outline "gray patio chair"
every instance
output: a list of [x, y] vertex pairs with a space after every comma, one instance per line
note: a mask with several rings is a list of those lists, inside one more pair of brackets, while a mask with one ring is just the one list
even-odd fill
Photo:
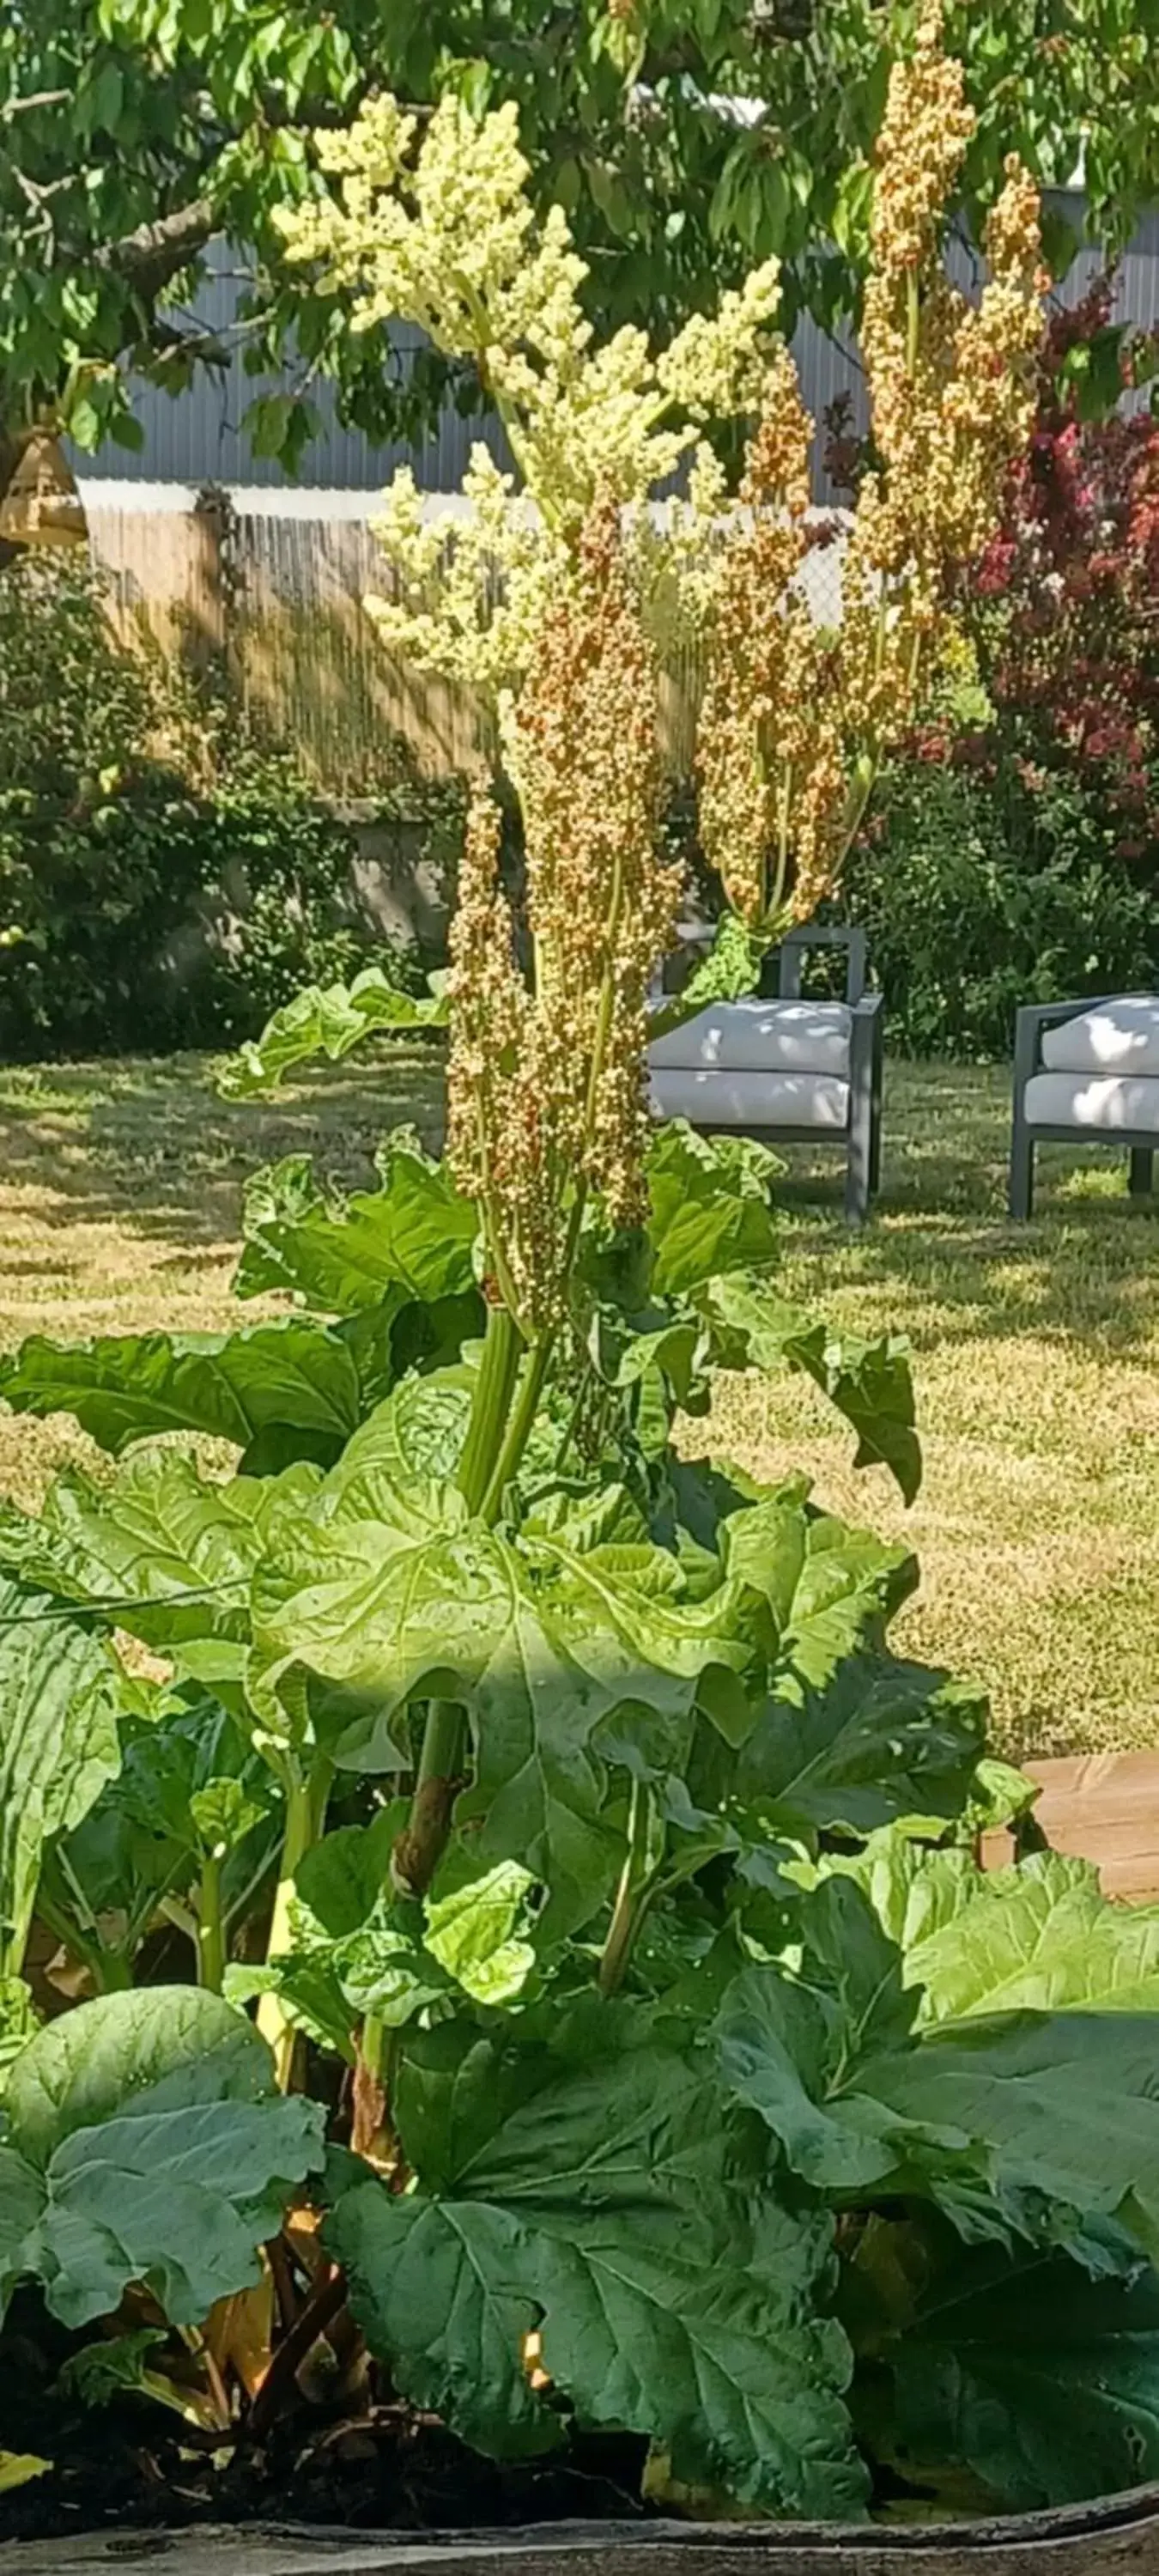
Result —
[[1133, 994], [1024, 1006], [1017, 1014], [1008, 1209], [1013, 1220], [1027, 1221], [1032, 1213], [1036, 1148], [1040, 1142], [1098, 1143], [1129, 1151], [1129, 1189], [1134, 1198], [1149, 1195], [1153, 1185], [1154, 1154], [1159, 1147], [1159, 995]]
[[[845, 1215], [852, 1225], [864, 1223], [879, 1182], [881, 1139], [881, 995], [866, 993], [867, 940], [862, 928], [805, 926], [788, 933], [775, 955], [778, 989], [776, 995], [711, 1005], [676, 1030], [654, 1041], [649, 1051], [651, 1103], [658, 1117], [684, 1117], [701, 1130], [743, 1132], [774, 1145], [787, 1141], [834, 1145], [845, 1159]], [[846, 953], [846, 997], [843, 1002], [807, 1000], [801, 994], [802, 963], [810, 948], [843, 948]]]

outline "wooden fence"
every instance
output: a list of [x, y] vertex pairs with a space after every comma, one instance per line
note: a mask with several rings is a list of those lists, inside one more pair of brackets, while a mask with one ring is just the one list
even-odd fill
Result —
[[[366, 519], [318, 500], [318, 516], [233, 508], [225, 495], [209, 492], [193, 507], [182, 492], [175, 506], [129, 506], [125, 493], [106, 501], [97, 482], [84, 494], [94, 555], [108, 576], [111, 602], [127, 631], [143, 621], [165, 650], [199, 668], [218, 661], [227, 669], [242, 709], [294, 747], [304, 770], [337, 799], [360, 798], [398, 775], [400, 756], [428, 777], [460, 773], [469, 766], [481, 740], [480, 717], [467, 692], [416, 676], [385, 650], [363, 606], [366, 595], [387, 587], [387, 570]], [[662, 734], [666, 761], [676, 776], [688, 773], [698, 684], [696, 670], [687, 660], [662, 682]], [[816, 549], [808, 559], [804, 584], [819, 620], [832, 623], [840, 614], [840, 545]]]

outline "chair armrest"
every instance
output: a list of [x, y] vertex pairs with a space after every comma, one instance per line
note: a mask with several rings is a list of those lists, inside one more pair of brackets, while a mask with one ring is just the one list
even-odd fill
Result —
[[1040, 1043], [1043, 1031], [1117, 998], [1113, 995], [1085, 997], [1052, 1003], [1037, 1003], [1020, 1006], [1016, 1014], [1014, 1068], [1015, 1088], [1020, 1089], [1039, 1067]]
[[850, 1033], [849, 1068], [851, 1089], [855, 1095], [864, 1085], [876, 1097], [879, 1092], [881, 1079], [883, 997], [877, 993], [863, 995], [850, 1006]]
[[867, 933], [861, 925], [841, 924], [820, 925], [803, 924], [786, 932], [777, 949], [781, 998], [799, 998], [801, 987], [801, 962], [804, 952], [813, 947], [845, 948], [847, 954], [845, 1000], [852, 1006], [864, 995], [868, 962]]

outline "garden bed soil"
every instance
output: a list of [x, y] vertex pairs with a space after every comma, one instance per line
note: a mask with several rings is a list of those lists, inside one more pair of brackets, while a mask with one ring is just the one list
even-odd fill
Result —
[[500, 2465], [466, 2451], [438, 2422], [394, 2405], [333, 2424], [303, 2443], [301, 2422], [278, 2425], [267, 2444], [228, 2451], [216, 2437], [158, 2430], [154, 2409], [116, 2405], [71, 2424], [52, 2472], [0, 2497], [0, 2576], [107, 2576], [137, 2568], [146, 2576], [1089, 2576], [1159, 2576], [1159, 2487], [1047, 2514], [952, 2525], [757, 2526], [675, 2523], [638, 2506], [643, 2445], [615, 2436], [581, 2438], [556, 2459]]
[[632, 2437], [578, 2437], [563, 2451], [540, 2460], [494, 2463], [467, 2449], [436, 2420], [394, 2403], [304, 2428], [301, 2415], [280, 2419], [260, 2445], [185, 2429], [152, 2405], [129, 2401], [79, 2415], [49, 2431], [43, 2403], [26, 2406], [15, 2421], [0, 2381], [0, 2431], [5, 2449], [56, 2457], [50, 2472], [0, 2496], [0, 2544], [20, 2542], [19, 2567], [27, 2567], [26, 2543], [64, 2544], [80, 2533], [120, 2532], [124, 2546], [133, 2533], [175, 2533], [198, 2526], [245, 2528], [275, 2521], [384, 2536], [462, 2528], [499, 2529], [571, 2522], [644, 2521], [647, 2510], [638, 2503], [646, 2446]]

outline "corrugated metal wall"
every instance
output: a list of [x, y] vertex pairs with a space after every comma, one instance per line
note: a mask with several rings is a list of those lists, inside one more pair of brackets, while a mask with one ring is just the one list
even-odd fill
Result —
[[[281, 468], [271, 460], [254, 457], [239, 425], [254, 395], [279, 389], [276, 382], [246, 377], [238, 355], [222, 376], [205, 371], [191, 391], [175, 399], [147, 385], [139, 387], [135, 407], [145, 433], [145, 448], [135, 457], [113, 447], [80, 462], [85, 479], [179, 483], [195, 487], [213, 481], [232, 487], [291, 489]], [[418, 447], [372, 445], [362, 434], [340, 428], [327, 387], [311, 389], [327, 425], [305, 455], [297, 481], [300, 487], [358, 492], [379, 491], [399, 463], [411, 462], [422, 490], [447, 493], [458, 489], [471, 444], [483, 437], [498, 457], [504, 457], [503, 435], [493, 420], [463, 420], [449, 405], [434, 434]], [[806, 321], [797, 332], [794, 345], [806, 406], [818, 421], [833, 398], [847, 388], [857, 396], [858, 370], [855, 354]], [[1146, 217], [1122, 263], [1120, 308], [1123, 317], [1145, 327], [1159, 322], [1159, 211]], [[233, 320], [240, 285], [228, 249], [217, 248], [213, 274], [197, 302], [196, 317], [208, 327], [227, 332]], [[1062, 290], [1068, 303], [1079, 296], [1101, 265], [1097, 252], [1082, 252]], [[394, 335], [400, 366], [419, 336], [400, 327]], [[818, 457], [815, 487], [819, 501], [830, 498]], [[1073, 222], [1081, 215], [1081, 200], [1058, 200]]]

